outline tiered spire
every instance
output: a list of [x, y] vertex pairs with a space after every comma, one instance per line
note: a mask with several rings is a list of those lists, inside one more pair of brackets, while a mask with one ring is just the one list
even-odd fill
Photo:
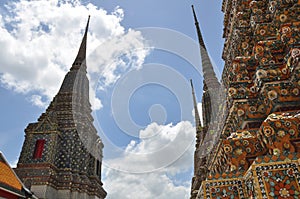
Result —
[[192, 9], [195, 22], [196, 29], [197, 31], [198, 39], [200, 47], [200, 51], [202, 60], [202, 68], [203, 72], [204, 80], [207, 85], [209, 89], [212, 88], [219, 88], [220, 86], [220, 84], [217, 78], [213, 68], [212, 64], [208, 55], [204, 41], [202, 35], [199, 24], [194, 8], [193, 4], [192, 7]]
[[86, 70], [86, 59], [87, 39], [89, 25], [90, 17], [89, 15], [88, 18], [83, 38], [76, 57], [74, 61], [70, 70], [65, 77], [61, 87], [60, 89], [60, 93], [63, 92], [77, 93], [77, 94], [81, 93], [80, 96], [85, 98], [87, 102], [88, 103], [89, 103], [88, 90], [89, 84], [88, 80], [86, 76], [87, 71]]

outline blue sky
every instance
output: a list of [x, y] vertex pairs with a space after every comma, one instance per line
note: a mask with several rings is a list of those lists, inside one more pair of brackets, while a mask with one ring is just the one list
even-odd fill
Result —
[[[87, 17], [90, 13], [91, 19], [87, 53], [90, 55], [87, 61], [91, 84], [91, 92], [90, 96], [94, 110], [95, 124], [104, 143], [103, 178], [105, 188], [108, 192], [108, 198], [118, 198], [122, 196], [126, 198], [183, 198], [188, 196], [192, 172], [192, 159], [194, 147], [194, 124], [191, 92], [188, 79], [193, 79], [199, 103], [200, 103], [202, 86], [201, 68], [195, 28], [190, 5], [194, 4], [207, 48], [215, 66], [221, 71], [223, 64], [221, 57], [223, 45], [223, 15], [221, 11], [221, 1], [176, 1], [166, 0], [140, 1], [136, 0], [120, 1], [111, 0], [83, 1], [22, 1], [1, 1], [0, 6], [0, 57], [0, 100], [1, 104], [0, 149], [11, 164], [15, 164], [19, 156], [24, 137], [24, 130], [29, 122], [35, 122], [57, 92], [65, 74], [72, 64], [78, 49]], [[127, 185], [134, 188], [128, 190], [123, 188]]]

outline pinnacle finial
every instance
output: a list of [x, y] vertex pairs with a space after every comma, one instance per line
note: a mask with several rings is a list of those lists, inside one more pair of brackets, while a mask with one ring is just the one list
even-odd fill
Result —
[[194, 9], [194, 5], [190, 6], [192, 7], [193, 14], [195, 23], [198, 23], [197, 17]]
[[88, 29], [89, 27], [90, 16], [89, 14], [87, 24], [86, 26], [84, 35], [78, 52], [77, 57], [76, 57], [74, 62], [72, 68], [78, 68], [82, 65], [86, 58], [86, 54], [87, 38]]
[[88, 15], [88, 20], [86, 30], [88, 28], [90, 19], [90, 15]]
[[90, 18], [90, 15], [88, 15], [88, 19], [86, 27], [84, 36], [86, 36], [88, 31]]

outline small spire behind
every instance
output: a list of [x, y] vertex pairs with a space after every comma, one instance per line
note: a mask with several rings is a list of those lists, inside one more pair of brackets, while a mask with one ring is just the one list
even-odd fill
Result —
[[87, 35], [89, 26], [90, 16], [89, 14], [87, 24], [85, 30], [85, 31], [80, 47], [77, 55], [73, 64], [72, 68], [79, 68], [85, 60], [86, 59], [86, 55], [87, 39]]
[[190, 81], [192, 90], [192, 94], [194, 107], [195, 115], [195, 121], [196, 129], [197, 131], [202, 128], [200, 117], [197, 105], [197, 103], [195, 95], [193, 83], [191, 78]]

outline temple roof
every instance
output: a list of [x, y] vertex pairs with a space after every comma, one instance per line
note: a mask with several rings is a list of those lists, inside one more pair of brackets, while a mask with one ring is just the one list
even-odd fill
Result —
[[17, 177], [16, 175], [5, 160], [1, 152], [0, 155], [0, 183], [6, 184], [9, 188], [15, 189], [19, 191], [21, 191], [22, 187], [22, 185], [20, 181]]
[[25, 198], [26, 193], [24, 192], [28, 192], [29, 195], [31, 195], [30, 191], [27, 189], [25, 187], [21, 181], [5, 159], [4, 155], [0, 152], [0, 189], [14, 195], [21, 197], [21, 198]]

